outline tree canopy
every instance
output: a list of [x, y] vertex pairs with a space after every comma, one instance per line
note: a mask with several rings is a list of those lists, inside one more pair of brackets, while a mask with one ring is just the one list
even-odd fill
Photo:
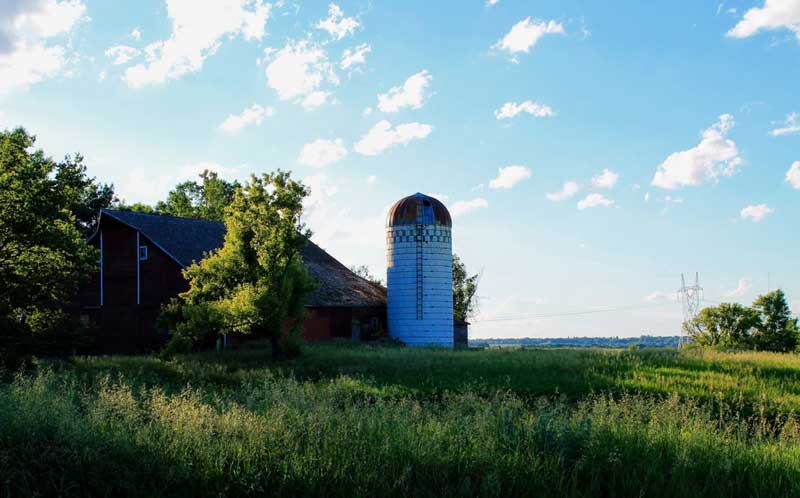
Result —
[[715, 346], [739, 349], [755, 349], [769, 351], [794, 351], [798, 343], [798, 320], [792, 317], [784, 292], [780, 289], [757, 297], [752, 307], [747, 307], [737, 303], [723, 303], [718, 306], [704, 308], [695, 319], [683, 325], [696, 344], [704, 346]]
[[467, 271], [466, 267], [458, 255], [453, 254], [453, 296], [454, 318], [465, 321], [472, 317], [477, 310], [477, 302], [476, 295], [480, 276], [476, 274], [470, 276]]
[[292, 180], [288, 172], [280, 171], [260, 177], [252, 176], [250, 181], [235, 192], [232, 202], [225, 210], [224, 221], [227, 229], [224, 244], [219, 250], [184, 270], [190, 289], [164, 310], [164, 322], [172, 326], [177, 335], [198, 340], [208, 330], [225, 333], [255, 334], [269, 338], [273, 346], [273, 354], [281, 356], [288, 337], [299, 330], [302, 325], [307, 297], [314, 287], [299, 253], [311, 234], [301, 221], [302, 201], [309, 192], [302, 183]]
[[229, 182], [220, 178], [215, 171], [205, 170], [199, 175], [200, 181], [188, 181], [178, 184], [168, 195], [166, 200], [158, 202], [155, 208], [156, 213], [180, 217], [222, 221], [225, 215], [225, 209], [233, 200], [236, 189], [240, 186], [238, 182]]
[[101, 186], [86, 177], [81, 156], [58, 163], [45, 156], [42, 150], [32, 150], [36, 139], [20, 128], [9, 132], [0, 132], [0, 329], [8, 333], [23, 335], [51, 330], [65, 320], [65, 306], [75, 294], [80, 284], [96, 265], [98, 256], [95, 250], [84, 242], [84, 235], [91, 227], [95, 215], [90, 214], [94, 206], [101, 206], [114, 196], [109, 186]]

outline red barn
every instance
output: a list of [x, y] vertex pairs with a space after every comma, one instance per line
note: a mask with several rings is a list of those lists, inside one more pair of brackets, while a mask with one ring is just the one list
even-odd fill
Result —
[[[78, 303], [82, 319], [91, 323], [96, 333], [96, 343], [99, 350], [106, 352], [126, 352], [158, 349], [168, 338], [166, 331], [158, 330], [156, 323], [161, 305], [189, 288], [182, 274], [184, 268], [222, 246], [226, 227], [220, 222], [102, 209], [96, 232], [87, 241], [100, 251], [99, 268], [79, 294]], [[309, 298], [303, 335], [307, 340], [318, 340], [336, 338], [360, 339], [386, 329], [386, 289], [355, 274], [310, 240], [301, 253], [312, 277], [318, 281], [319, 287]]]

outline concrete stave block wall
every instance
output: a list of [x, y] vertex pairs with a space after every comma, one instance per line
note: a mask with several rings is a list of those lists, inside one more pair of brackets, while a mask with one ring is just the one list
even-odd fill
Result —
[[[387, 306], [389, 335], [409, 345], [453, 347], [452, 257], [451, 223], [449, 214], [440, 202], [421, 194], [415, 194], [398, 202], [392, 212], [402, 203], [413, 203], [405, 205], [405, 216], [390, 216], [387, 226]], [[431, 206], [434, 202], [439, 212], [433, 213]]]

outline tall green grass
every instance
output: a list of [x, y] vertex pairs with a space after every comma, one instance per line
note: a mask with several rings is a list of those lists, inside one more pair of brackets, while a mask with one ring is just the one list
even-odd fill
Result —
[[800, 361], [791, 355], [560, 350], [445, 351], [358, 347], [313, 346], [300, 359], [275, 365], [264, 350], [185, 356], [166, 362], [153, 357], [89, 358], [42, 364], [32, 371], [15, 374], [0, 386], [0, 493], [4, 496], [719, 496], [800, 496], [800, 424], [794, 414]]

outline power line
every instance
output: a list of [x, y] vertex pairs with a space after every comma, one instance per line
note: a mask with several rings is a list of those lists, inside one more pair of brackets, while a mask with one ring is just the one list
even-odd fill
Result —
[[646, 304], [624, 306], [608, 307], [603, 309], [575, 311], [569, 312], [531, 314], [525, 314], [501, 316], [479, 320], [473, 320], [473, 323], [525, 320], [542, 319], [548, 319], [569, 317], [601, 313], [615, 312], [639, 309], [657, 307], [673, 303], [665, 302], [664, 303]]

